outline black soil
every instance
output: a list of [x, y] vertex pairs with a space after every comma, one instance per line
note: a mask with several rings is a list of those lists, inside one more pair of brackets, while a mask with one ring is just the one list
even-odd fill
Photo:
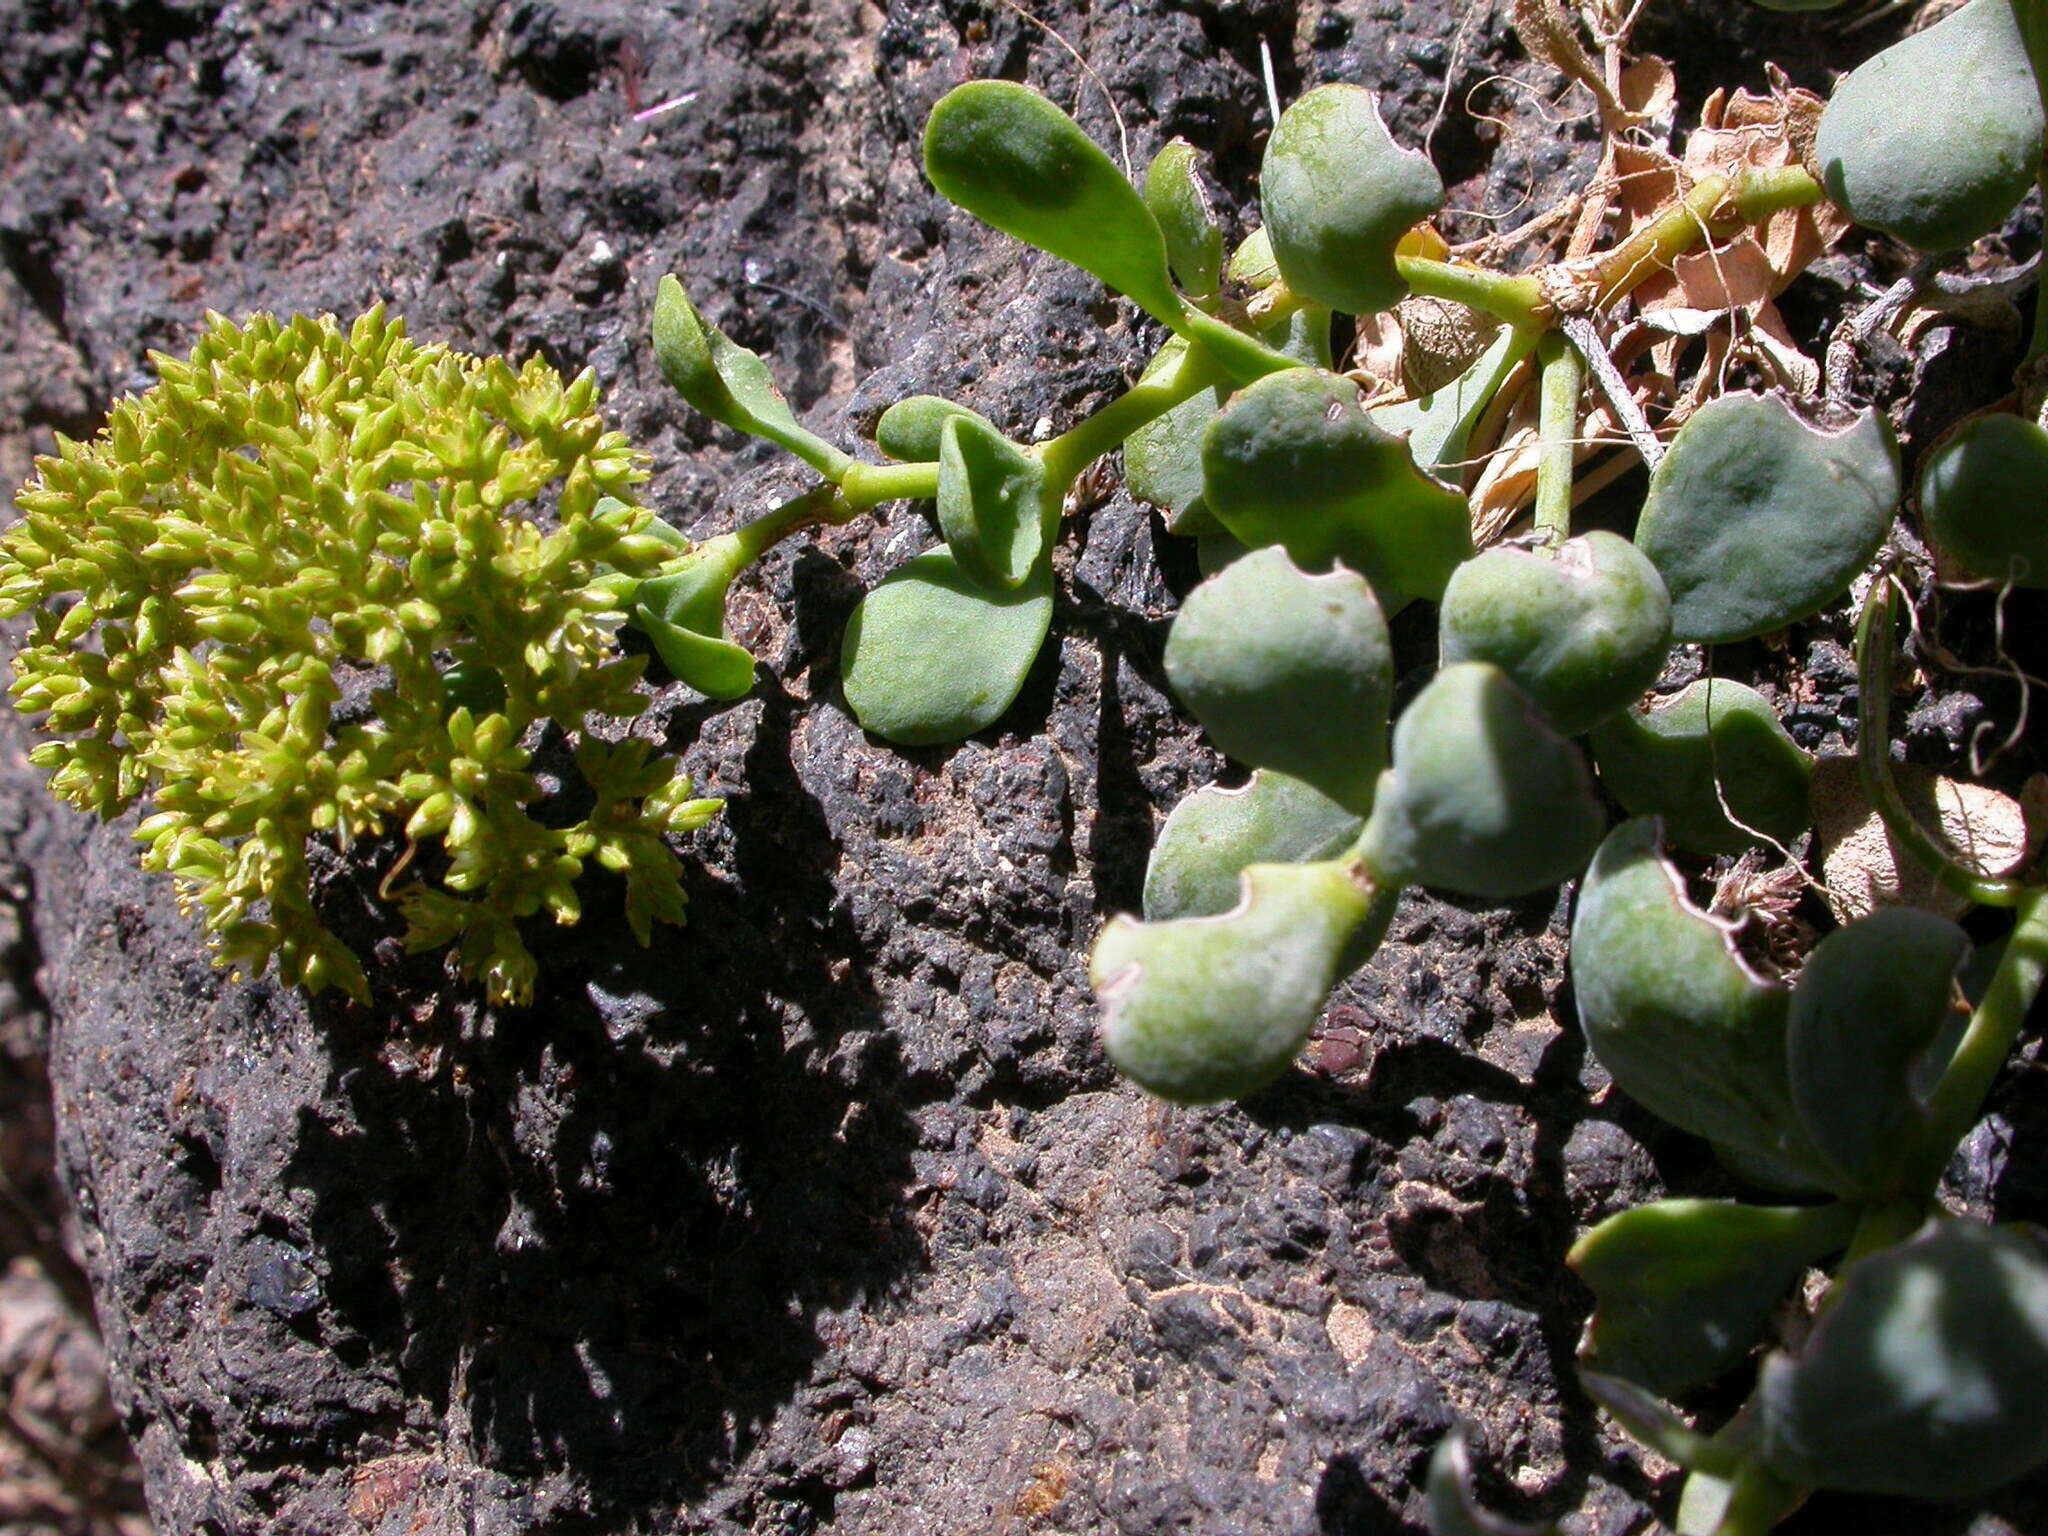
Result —
[[[390, 964], [369, 1010], [224, 979], [117, 825], [100, 830], [49, 802], [6, 723], [0, 789], [20, 914], [17, 1010], [47, 1041], [62, 1176], [75, 1203], [118, 1404], [164, 1533], [849, 1532], [1379, 1533], [1418, 1529], [1420, 1472], [1455, 1418], [1473, 1422], [1497, 1501], [1589, 1533], [1646, 1530], [1677, 1484], [1630, 1455], [1572, 1381], [1588, 1297], [1560, 1263], [1585, 1224], [1665, 1189], [1725, 1192], [1703, 1151], [1611, 1094], [1568, 1021], [1561, 901], [1487, 913], [1411, 897], [1374, 966], [1342, 987], [1301, 1069], [1241, 1108], [1170, 1113], [1116, 1079], [1097, 1051], [1084, 956], [1102, 919], [1136, 904], [1147, 845], [1164, 810], [1224, 766], [1170, 704], [1159, 662], [1166, 622], [1193, 564], [1117, 491], [1079, 519], [1060, 560], [1057, 636], [1002, 727], [954, 749], [901, 753], [863, 737], [835, 688], [838, 634], [862, 587], [933, 537], [908, 508], [769, 559], [737, 599], [736, 630], [767, 664], [755, 698], [722, 710], [668, 687], [654, 717], [727, 812], [688, 849], [691, 925], [639, 951], [597, 881], [580, 928], [539, 933], [544, 992], [532, 1010], [489, 1014], [428, 960]], [[406, 0], [17, 0], [0, 10], [0, 478], [17, 485], [54, 433], [89, 434], [112, 397], [151, 383], [146, 350], [189, 348], [204, 309], [356, 312], [382, 299], [422, 338], [595, 369], [617, 422], [655, 457], [651, 501], [689, 533], [718, 532], [799, 483], [766, 455], [690, 417], [656, 379], [645, 340], [656, 277], [679, 268], [713, 320], [770, 357], [797, 404], [843, 441], [904, 393], [953, 393], [1018, 432], [1064, 423], [1132, 377], [1155, 337], [1089, 279], [987, 232], [938, 201], [920, 176], [918, 130], [944, 90], [979, 75], [1030, 79], [1139, 161], [1176, 133], [1216, 153], [1223, 186], [1242, 194], [1268, 126], [1259, 47], [1270, 45], [1283, 93], [1335, 78], [1383, 89], [1398, 134], [1419, 141], [1449, 95], [1434, 147], [1462, 206], [1508, 215], [1588, 171], [1593, 135], [1483, 3], [1050, 5], [1037, 24], [1007, 4]], [[1764, 86], [1765, 41], [1804, 84], [1875, 44], [1721, 0], [1665, 9], [1640, 41], [1675, 57], [1694, 105], [1711, 84]], [[2048, 1216], [2039, 1072], [2002, 1089], [2001, 1114], [1972, 1144], [1958, 1195], [2003, 1217]], [[1816, 1499], [1796, 1529], [1929, 1532], [2048, 1529], [2048, 1485], [2036, 1479], [1986, 1515]], [[1993, 395], [2011, 341], [1942, 328], [1970, 356], [1948, 414]], [[1879, 267], [1857, 254], [1800, 312], [1820, 336]], [[336, 867], [330, 908], [375, 937], [374, 868]], [[1976, 718], [1959, 706], [1921, 716], [1923, 757]], [[1839, 743], [1840, 666], [1806, 724]], [[1806, 640], [1755, 667], [1791, 687]]]

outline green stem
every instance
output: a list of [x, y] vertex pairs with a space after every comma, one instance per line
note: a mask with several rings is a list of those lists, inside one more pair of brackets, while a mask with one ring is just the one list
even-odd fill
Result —
[[1792, 1514], [1808, 1497], [1810, 1490], [1786, 1483], [1752, 1462], [1733, 1478], [1729, 1499], [1713, 1536], [1763, 1536]]
[[1035, 451], [1045, 469], [1048, 485], [1061, 495], [1090, 463], [1120, 445], [1133, 433], [1200, 392], [1226, 380], [1226, 374], [1206, 349], [1192, 344], [1183, 351], [1174, 366], [1133, 386], [1124, 394], [1062, 434], [1040, 445]]
[[1899, 1199], [1869, 1206], [1861, 1212], [1853, 1235], [1835, 1272], [1835, 1279], [1829, 1293], [1831, 1297], [1839, 1287], [1841, 1279], [1859, 1262], [1870, 1255], [1897, 1245], [1920, 1227], [1927, 1217], [1927, 1202], [1916, 1199]]
[[1729, 196], [1729, 206], [1744, 223], [1761, 223], [1779, 212], [1816, 203], [1825, 199], [1825, 189], [1803, 166], [1753, 168], [1744, 172], [1737, 180]]
[[1928, 1100], [1928, 1123], [1918, 1186], [1931, 1191], [1937, 1186], [1954, 1150], [1975, 1123], [1994, 1080], [2011, 1055], [2027, 1015], [2048, 976], [2048, 889], [2029, 890], [2018, 902], [2016, 926], [2008, 938], [2005, 953], [1950, 1062]]
[[867, 510], [890, 501], [935, 499], [938, 493], [939, 467], [936, 462], [877, 465], [862, 462], [853, 464], [845, 473], [839, 487], [847, 505], [855, 512]]
[[1396, 268], [1414, 293], [1453, 301], [1495, 316], [1520, 329], [1540, 328], [1547, 307], [1541, 283], [1533, 276], [1503, 274], [1488, 269], [1415, 256], [1396, 256]]
[[1541, 378], [1539, 405], [1540, 450], [1534, 510], [1535, 525], [1552, 547], [1570, 538], [1579, 402], [1584, 378], [1578, 353], [1561, 334], [1553, 332], [1545, 335], [1538, 344]]
[[816, 486], [725, 535], [695, 547], [684, 559], [702, 558], [715, 548], [720, 552], [717, 558], [729, 561], [734, 572], [752, 562], [783, 539], [799, 531], [822, 524], [844, 522], [852, 515], [851, 510], [844, 510], [837, 487], [827, 484]]
[[1823, 201], [1826, 189], [1802, 167], [1749, 169], [1733, 182], [1721, 176], [1709, 176], [1693, 187], [1683, 200], [1594, 263], [1596, 307], [1607, 307], [1708, 240], [1728, 234], [1745, 225], [1760, 222], [1782, 211]]
[[1859, 619], [1856, 643], [1860, 695], [1857, 753], [1862, 789], [1897, 846], [1926, 867], [1940, 885], [1975, 904], [2009, 907], [2018, 903], [2027, 888], [2018, 881], [1984, 875], [1957, 864], [1917, 822], [1898, 791], [1888, 754], [1893, 632], [1893, 590], [1888, 576], [1881, 576], [1872, 588]]

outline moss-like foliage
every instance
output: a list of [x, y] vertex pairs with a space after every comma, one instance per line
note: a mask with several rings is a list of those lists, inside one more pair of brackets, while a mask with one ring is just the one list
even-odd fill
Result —
[[[580, 914], [574, 882], [591, 859], [625, 876], [627, 918], [644, 944], [654, 920], [681, 921], [685, 902], [668, 836], [703, 823], [718, 803], [692, 798], [688, 777], [615, 724], [646, 705], [635, 687], [643, 662], [619, 654], [611, 634], [625, 615], [620, 595], [674, 551], [647, 531], [652, 514], [620, 500], [645, 473], [621, 435], [604, 429], [588, 372], [569, 384], [537, 358], [521, 369], [414, 343], [377, 309], [345, 331], [332, 320], [215, 317], [189, 359], [154, 355], [161, 383], [116, 405], [96, 439], [61, 443], [16, 498], [24, 517], [0, 539], [0, 614], [32, 616], [14, 666], [13, 700], [50, 737], [30, 754], [64, 800], [109, 819], [144, 797], [153, 804], [137, 830], [146, 867], [171, 872], [183, 907], [202, 916], [221, 963], [255, 975], [274, 959], [283, 982], [368, 993], [361, 961], [316, 915], [310, 892], [309, 840], [319, 835], [343, 847], [395, 825], [410, 842], [391, 872], [414, 951], [458, 943], [460, 967], [500, 1003], [530, 1000], [536, 968], [517, 922], [544, 909], [565, 924]], [[528, 814], [545, 792], [529, 766], [533, 740], [548, 722], [570, 736], [593, 802], [581, 820]], [[446, 861], [414, 852], [437, 841]]]

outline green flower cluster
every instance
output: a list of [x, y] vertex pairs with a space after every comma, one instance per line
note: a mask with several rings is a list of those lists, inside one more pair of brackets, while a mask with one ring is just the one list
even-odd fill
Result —
[[[14, 662], [13, 701], [50, 737], [30, 754], [61, 798], [108, 819], [146, 796], [143, 865], [173, 875], [183, 909], [201, 915], [222, 965], [257, 975], [274, 959], [283, 982], [368, 995], [362, 962], [313, 910], [308, 843], [317, 834], [342, 848], [395, 824], [409, 841], [383, 885], [425, 867], [398, 891], [414, 952], [457, 943], [460, 966], [498, 1003], [530, 1000], [536, 968], [517, 923], [544, 909], [566, 924], [580, 915], [574, 883], [591, 859], [625, 877], [628, 922], [644, 945], [654, 920], [681, 922], [685, 899], [668, 836], [699, 826], [719, 808], [642, 739], [601, 740], [598, 719], [639, 713], [641, 660], [620, 655], [612, 637], [634, 588], [676, 551], [649, 511], [621, 500], [646, 473], [621, 434], [604, 429], [589, 372], [568, 383], [536, 357], [521, 369], [412, 342], [378, 307], [345, 331], [333, 320], [214, 317], [189, 359], [153, 354], [160, 384], [118, 404], [90, 444], [63, 440], [16, 499], [23, 517], [0, 538], [0, 615], [32, 617]], [[535, 820], [530, 744], [543, 721], [568, 732], [595, 804], [570, 826]], [[414, 857], [437, 839], [446, 859]]]

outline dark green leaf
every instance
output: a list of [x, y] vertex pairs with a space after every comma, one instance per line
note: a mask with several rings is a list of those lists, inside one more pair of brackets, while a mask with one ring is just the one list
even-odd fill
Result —
[[1676, 873], [1659, 856], [1655, 821], [1637, 819], [1614, 830], [1602, 845], [1582, 884], [1571, 938], [1571, 968], [1581, 1026], [1594, 1053], [1623, 1091], [1663, 1119], [1725, 1147], [1738, 1148], [1750, 1176], [1792, 1191], [1831, 1188], [1827, 1168], [1806, 1138], [1792, 1103], [1786, 1067], [1787, 989], [1754, 973], [1733, 947], [1731, 929], [1691, 905]]
[[1168, 818], [1151, 853], [1144, 888], [1144, 917], [1151, 922], [1224, 912], [1238, 901], [1240, 872], [1254, 863], [1297, 863], [1334, 858], [1352, 843], [1362, 824], [1361, 818], [1305, 783], [1271, 769], [1259, 769], [1245, 785], [1234, 788], [1205, 787], [1184, 798]]
[[1007, 81], [981, 80], [958, 86], [935, 105], [924, 132], [924, 154], [928, 176], [941, 194], [990, 225], [1088, 271], [1171, 327], [1181, 325], [1183, 305], [1170, 280], [1163, 234], [1141, 196], [1109, 158], [1066, 113], [1034, 89]]
[[1577, 874], [1597, 845], [1605, 821], [1580, 754], [1539, 716], [1527, 698], [1500, 670], [1483, 662], [1446, 666], [1413, 700], [1394, 727], [1392, 769], [1382, 777], [1359, 848], [1360, 857], [1388, 885], [1416, 883], [1498, 900], [1530, 894]]
[[1224, 245], [1223, 233], [1213, 214], [1198, 172], [1198, 154], [1185, 139], [1176, 138], [1161, 149], [1147, 169], [1142, 196], [1164, 237], [1170, 269], [1185, 290], [1196, 299], [1208, 299], [1220, 290]]
[[1590, 1369], [1626, 1379], [1662, 1396], [1672, 1396], [1713, 1379], [1737, 1366], [1759, 1342], [1771, 1314], [1809, 1267], [1846, 1245], [1855, 1227], [1855, 1210], [1841, 1204], [1771, 1208], [1708, 1200], [1666, 1200], [1624, 1212], [1601, 1223], [1575, 1244], [1567, 1261], [1596, 1295], [1597, 1307], [1582, 1353]]
[[710, 540], [685, 557], [679, 567], [640, 583], [634, 595], [632, 624], [647, 635], [658, 656], [678, 680], [714, 699], [727, 700], [744, 697], [753, 688], [755, 663], [752, 655], [729, 639], [725, 627], [725, 604], [729, 585], [743, 561], [729, 539]]
[[1715, 854], [1736, 853], [1759, 841], [1746, 827], [1785, 845], [1813, 824], [1809, 793], [1813, 760], [1794, 743], [1767, 702], [1752, 689], [1727, 679], [1703, 678], [1645, 712], [1617, 713], [1593, 729], [1590, 742], [1603, 784], [1631, 815], [1662, 817], [1670, 842], [1691, 852]]
[[1375, 781], [1386, 760], [1386, 725], [1392, 698], [1392, 660], [1384, 617], [1368, 583], [1348, 570], [1307, 576], [1279, 549], [1262, 549], [1242, 558], [1192, 591], [1176, 618], [1165, 649], [1165, 670], [1176, 692], [1224, 751], [1243, 762], [1275, 769], [1303, 780], [1356, 813], [1370, 808]]
[[918, 557], [888, 576], [867, 594], [849, 621], [842, 646], [842, 678], [848, 703], [864, 728], [900, 746], [954, 743], [993, 723], [1014, 700], [1046, 636], [1053, 606], [1050, 567], [1042, 561], [1018, 589], [994, 593], [965, 577], [948, 551], [936, 550]]
[[1923, 1154], [1929, 1120], [1914, 1083], [1928, 1051], [1948, 1034], [1959, 1011], [1955, 977], [1970, 944], [1960, 928], [1946, 920], [1911, 908], [1881, 909], [1829, 935], [1816, 947], [1795, 986], [1790, 1014], [1789, 1057], [1793, 1098], [1812, 1140], [1839, 1172], [1844, 1191], [1875, 1199], [1902, 1192], [1897, 1181]]
[[1673, 604], [1673, 637], [1680, 642], [1725, 643], [1762, 634], [1813, 614], [1839, 597], [1873, 558], [1891, 526], [1900, 494], [1895, 445], [1882, 417], [1873, 409], [1838, 431], [1809, 427], [1780, 397], [1737, 393], [1710, 402], [1685, 423], [1653, 475], [1636, 542], [1662, 573]]
[[1856, 221], [1895, 235], [1920, 249], [1937, 252], [1959, 248], [2000, 227], [2038, 176], [2045, 144], [2042, 101], [2029, 61], [2015, 0], [1972, 0], [1961, 9], [1871, 58], [1840, 83], [1823, 116], [1813, 150], [1829, 193]]
[[941, 429], [937, 507], [940, 525], [962, 573], [982, 585], [1006, 589], [1020, 585], [1037, 565], [1057, 527], [1059, 501], [1048, 497], [1041, 464], [976, 417], [955, 415]]
[[1284, 112], [1264, 151], [1261, 187], [1262, 216], [1281, 274], [1294, 291], [1336, 310], [1363, 316], [1391, 307], [1407, 290], [1393, 263], [1397, 245], [1413, 226], [1442, 208], [1444, 184], [1425, 156], [1398, 148], [1385, 126], [1373, 93], [1352, 85], [1326, 85], [1307, 92]]
[[1670, 648], [1670, 604], [1655, 567], [1627, 541], [1611, 533], [1595, 530], [1556, 547], [1528, 551], [1507, 547], [1493, 548], [1456, 569], [1445, 591], [1440, 623], [1444, 662], [1483, 660], [1497, 665], [1527, 693], [1561, 734], [1576, 735], [1634, 703], [1658, 678]]
[[1926, 533], [1938, 552], [1968, 572], [1999, 583], [2008, 580], [2021, 587], [2048, 588], [2048, 506], [2041, 489], [2048, 484], [2048, 429], [2018, 416], [2002, 414], [1976, 418], [1943, 442], [1928, 457], [1920, 479], [1919, 497]]
[[2043, 1382], [2048, 1382], [2048, 1258], [2033, 1228], [1995, 1228], [1972, 1221], [1937, 1219], [1908, 1241], [1872, 1254], [1850, 1270], [1799, 1356], [1777, 1355], [1766, 1362], [1758, 1388], [1760, 1454], [1773, 1471], [1796, 1483], [1877, 1495], [1960, 1499], [1982, 1495], [2048, 1461], [2048, 1414], [2042, 1411]]
[[1117, 1067], [1153, 1093], [1182, 1102], [1210, 1102], [1245, 1096], [1276, 1077], [1297, 1055], [1345, 961], [1359, 952], [1358, 931], [1366, 928], [1373, 943], [1383, 930], [1391, 904], [1377, 902], [1352, 865], [1330, 863], [1254, 865], [1243, 872], [1240, 901], [1226, 913], [1154, 924], [1120, 916], [1105, 927], [1095, 947], [1090, 974], [1100, 1002], [1105, 1047]]
[[1402, 441], [1377, 427], [1362, 408], [1357, 386], [1337, 375], [1296, 367], [1258, 381], [1235, 396], [1205, 432], [1203, 446], [1205, 500], [1211, 512], [1240, 540], [1255, 547], [1278, 544], [1305, 570], [1326, 570], [1338, 562], [1364, 575], [1390, 607], [1398, 598], [1438, 598], [1452, 571], [1472, 553], [1468, 511], [1462, 497], [1420, 472]]

